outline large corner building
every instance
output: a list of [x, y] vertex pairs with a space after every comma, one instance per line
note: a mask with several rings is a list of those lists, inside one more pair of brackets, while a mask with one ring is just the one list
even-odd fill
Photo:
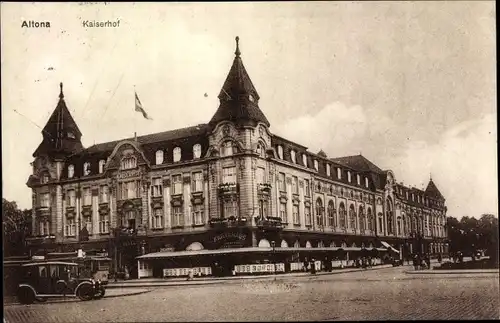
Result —
[[373, 248], [389, 245], [403, 255], [418, 252], [447, 253], [445, 225], [446, 210], [445, 199], [431, 179], [424, 191], [397, 183], [394, 172], [381, 169], [361, 155], [331, 158], [322, 151], [315, 154], [302, 145], [273, 134], [269, 122], [259, 106], [260, 98], [243, 64], [237, 42], [234, 60], [218, 97], [220, 102], [211, 120], [204, 124], [84, 147], [81, 142], [82, 134], [67, 108], [61, 84], [58, 104], [42, 131], [43, 139], [34, 153], [33, 172], [26, 183], [32, 190], [33, 216], [33, 236], [28, 239], [31, 252], [67, 252], [79, 249], [103, 251], [113, 258], [115, 266], [136, 266], [138, 254], [206, 249], [268, 247], [272, 244], [280, 248], [308, 248], [337, 247], [346, 249]]

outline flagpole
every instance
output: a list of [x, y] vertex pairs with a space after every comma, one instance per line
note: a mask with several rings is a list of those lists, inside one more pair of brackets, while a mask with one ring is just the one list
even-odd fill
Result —
[[[137, 137], [136, 126], [136, 119], [137, 119], [135, 114], [136, 114], [135, 108], [134, 110], [134, 119], [133, 117], [134, 121], [134, 139], [135, 141]], [[136, 93], [135, 84], [134, 87], [134, 105], [135, 103], [135, 99], [136, 101], [135, 95], [136, 97]]]

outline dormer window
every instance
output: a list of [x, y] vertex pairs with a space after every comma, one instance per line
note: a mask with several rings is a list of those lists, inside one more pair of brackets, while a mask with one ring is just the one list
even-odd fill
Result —
[[84, 176], [90, 175], [91, 170], [90, 168], [90, 164], [89, 162], [85, 162], [83, 166], [83, 172]]
[[262, 144], [259, 143], [257, 146], [257, 151], [256, 151], [258, 155], [262, 158], [265, 158], [265, 150]]
[[156, 165], [159, 165], [163, 163], [164, 159], [164, 152], [162, 150], [158, 150], [157, 152], [156, 150]]
[[342, 178], [342, 172], [340, 168], [337, 168], [337, 178], [340, 179]]
[[175, 147], [173, 151], [173, 162], [179, 162], [181, 159], [181, 148], [179, 147]]
[[351, 172], [349, 171], [347, 171], [347, 176], [348, 182], [351, 182]]
[[225, 141], [222, 148], [222, 156], [232, 156], [234, 153], [234, 145], [232, 141]]
[[361, 178], [359, 174], [357, 176], [357, 185], [361, 185]]
[[126, 157], [122, 159], [121, 164], [121, 168], [124, 169], [131, 169], [137, 167], [136, 158], [131, 156], [132, 157]]
[[369, 182], [367, 177], [365, 177], [365, 187], [369, 188], [367, 187], [369, 187]]
[[44, 173], [42, 176], [41, 180], [41, 184], [45, 184], [48, 183], [50, 178], [49, 179], [49, 175], [48, 173]]
[[316, 170], [317, 172], [319, 169], [319, 164], [317, 160], [314, 160], [314, 167]]
[[277, 147], [278, 153], [278, 157], [281, 159], [283, 159], [283, 146], [279, 145]]
[[68, 168], [68, 178], [73, 178], [74, 176], [74, 167], [73, 165], [69, 165]]
[[306, 167], [308, 166], [307, 160], [307, 156], [308, 155], [304, 154], [302, 156], [303, 165]]
[[296, 163], [296, 152], [293, 150], [291, 150], [290, 153], [291, 159], [293, 163]]
[[201, 156], [201, 145], [199, 144], [195, 144], [193, 147], [193, 158], [195, 159], [199, 159]]
[[326, 174], [327, 176], [331, 176], [331, 171], [330, 167], [331, 168], [329, 164], [326, 164]]
[[106, 161], [104, 160], [100, 160], [99, 163], [99, 172], [100, 174], [104, 172], [104, 168]]
[[67, 137], [70, 138], [75, 139], [76, 137], [74, 133], [70, 131], [67, 133]]

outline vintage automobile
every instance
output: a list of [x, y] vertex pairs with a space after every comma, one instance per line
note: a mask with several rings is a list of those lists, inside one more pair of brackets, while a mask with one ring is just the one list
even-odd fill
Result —
[[20, 303], [25, 304], [31, 304], [35, 301], [44, 302], [50, 298], [77, 297], [82, 300], [101, 299], [105, 294], [105, 288], [99, 281], [91, 278], [85, 278], [79, 277], [78, 265], [74, 263], [57, 261], [48, 261], [46, 262], [38, 262], [25, 264], [21, 266], [21, 276], [17, 291], [17, 297]]

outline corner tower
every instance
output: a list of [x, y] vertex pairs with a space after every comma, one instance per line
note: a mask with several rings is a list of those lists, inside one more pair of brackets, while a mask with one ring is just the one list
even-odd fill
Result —
[[231, 121], [237, 126], [255, 126], [260, 122], [264, 123], [268, 128], [270, 126], [269, 122], [259, 107], [258, 103], [260, 98], [243, 64], [239, 47], [239, 37], [236, 37], [236, 47], [234, 60], [226, 79], [218, 96], [220, 102], [219, 107], [209, 123], [212, 129], [221, 121]]

